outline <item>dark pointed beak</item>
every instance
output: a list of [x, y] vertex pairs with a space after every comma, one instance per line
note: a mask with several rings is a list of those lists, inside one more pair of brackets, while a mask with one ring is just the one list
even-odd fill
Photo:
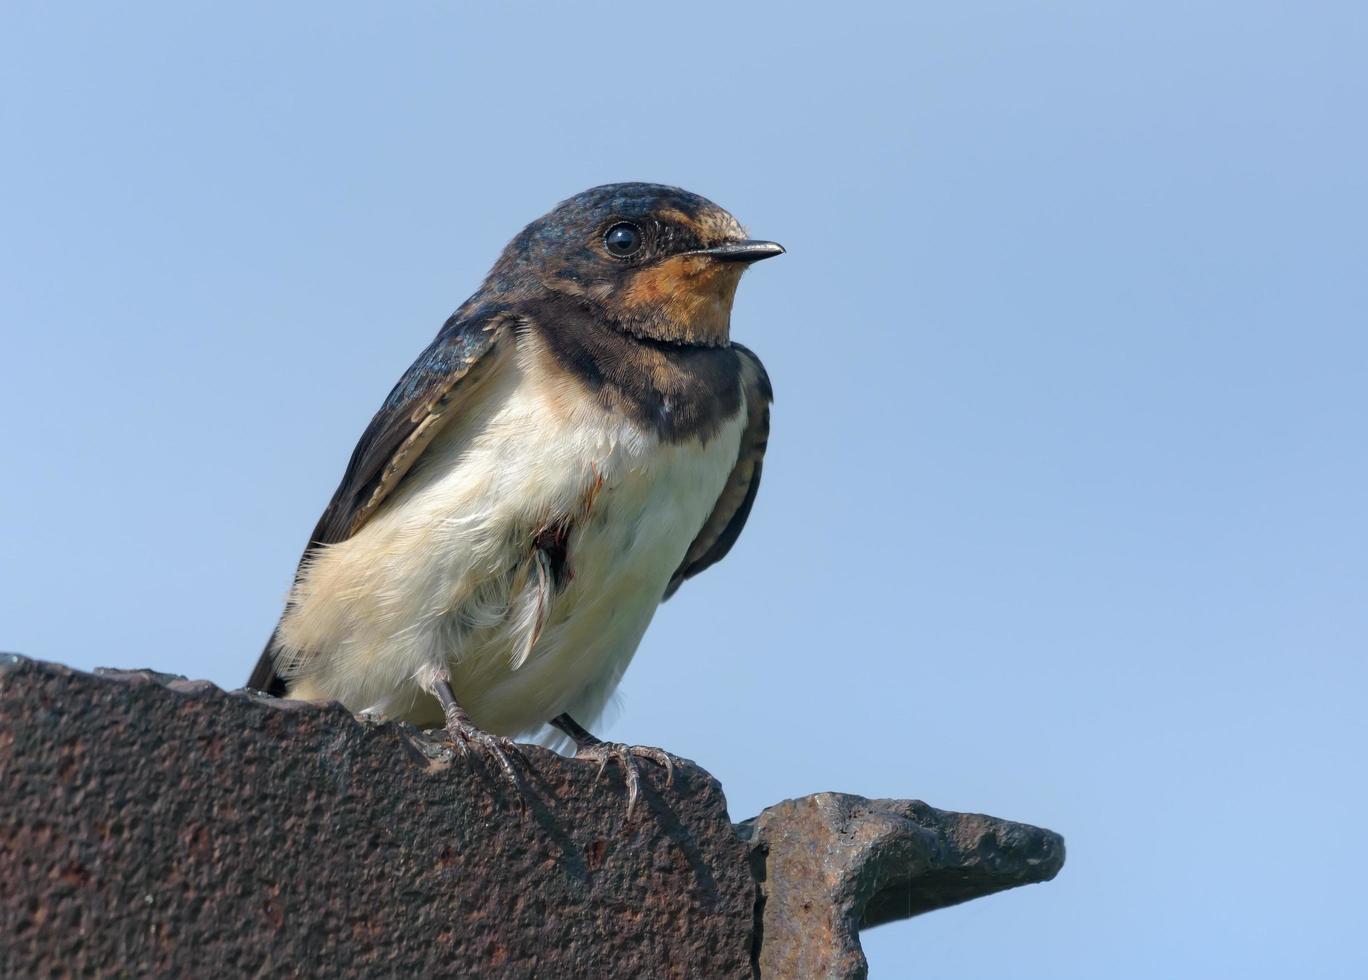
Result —
[[753, 240], [731, 242], [699, 250], [691, 254], [711, 256], [719, 261], [751, 263], [784, 254], [786, 250], [776, 242]]

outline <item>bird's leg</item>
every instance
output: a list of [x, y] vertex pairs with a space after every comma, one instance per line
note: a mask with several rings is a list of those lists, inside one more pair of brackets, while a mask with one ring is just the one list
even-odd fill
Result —
[[521, 753], [510, 739], [496, 736], [476, 727], [456, 700], [448, 679], [438, 676], [432, 681], [431, 689], [444, 711], [446, 732], [451, 741], [459, 748], [463, 756], [467, 756], [473, 747], [477, 746], [497, 761], [505, 776], [521, 794], [523, 786], [510, 756], [521, 758]]
[[672, 784], [674, 773], [674, 761], [672, 756], [660, 749], [644, 746], [630, 746], [620, 743], [604, 742], [590, 733], [567, 714], [561, 714], [551, 720], [551, 724], [573, 740], [576, 746], [576, 758], [599, 762], [599, 769], [596, 778], [600, 778], [610, 762], [617, 761], [622, 767], [628, 792], [627, 815], [629, 820], [640, 793], [641, 775], [636, 758], [648, 759], [663, 767], [667, 773], [666, 785]]

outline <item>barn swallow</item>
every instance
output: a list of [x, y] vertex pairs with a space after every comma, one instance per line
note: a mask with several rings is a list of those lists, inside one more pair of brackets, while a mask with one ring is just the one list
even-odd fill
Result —
[[629, 814], [641, 781], [635, 757], [671, 763], [659, 750], [599, 742], [576, 719], [592, 724], [619, 682], [660, 602], [729, 552], [748, 518], [758, 487], [769, 428], [770, 382], [758, 357], [729, 337], [733, 297], [744, 269], [785, 250], [776, 243], [750, 239], [732, 215], [702, 197], [666, 185], [622, 183], [593, 188], [563, 202], [512, 239], [478, 291], [455, 312], [392, 390], [362, 436], [300, 562], [288, 604], [248, 684], [281, 697], [338, 700], [348, 708], [423, 725], [441, 724], [463, 754], [483, 750], [516, 782], [511, 737], [552, 725], [576, 743], [578, 757], [621, 764], [629, 786]]

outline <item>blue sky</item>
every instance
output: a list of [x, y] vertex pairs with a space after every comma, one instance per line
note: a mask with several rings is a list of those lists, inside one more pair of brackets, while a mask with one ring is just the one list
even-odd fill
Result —
[[240, 686], [273, 625], [300, 549], [366, 422], [390, 386], [521, 226], [578, 189], [623, 178], [675, 183], [713, 198], [790, 253], [749, 273], [738, 298], [733, 334], [762, 355], [778, 392], [765, 485], [733, 555], [662, 608], [627, 678], [612, 737], [669, 747], [717, 773], [738, 819], [782, 798], [830, 788], [1038, 822], [1066, 835], [1070, 860], [1058, 880], [868, 932], [873, 976], [1053, 978], [1363, 976], [1362, 900], [1368, 549], [1368, 203], [1368, 9], [1361, 4], [1145, 3], [530, 6], [234, 4], [46, 5], [14, 1], [0, 8], [0, 322], [4, 479], [0, 488], [0, 647], [79, 666], [150, 666]]

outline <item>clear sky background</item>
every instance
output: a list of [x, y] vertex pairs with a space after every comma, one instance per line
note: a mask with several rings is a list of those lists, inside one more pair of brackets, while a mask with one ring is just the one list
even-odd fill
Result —
[[0, 553], [0, 647], [77, 666], [144, 665], [240, 687], [278, 615], [297, 557], [357, 438], [387, 390], [522, 225], [581, 188], [626, 178], [674, 183], [711, 197], [790, 253], [749, 273], [735, 307], [734, 335], [762, 355], [778, 390], [764, 488], [734, 553], [661, 610], [626, 678], [622, 711], [603, 733], [693, 757], [721, 777], [737, 820], [785, 797], [832, 789], [991, 813], [1058, 829], [1069, 847], [1059, 879], [866, 933], [874, 977], [1066, 978], [1368, 976], [1363, 895], [1368, 604], [1368, 5], [1301, 3], [572, 4], [477, 11], [455, 4], [39, 4], [9, 0], [0, 7]]

